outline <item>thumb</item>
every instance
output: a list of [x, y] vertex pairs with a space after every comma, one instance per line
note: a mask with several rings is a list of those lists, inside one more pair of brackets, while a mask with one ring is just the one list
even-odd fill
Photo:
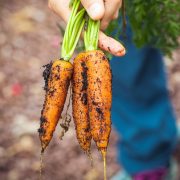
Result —
[[83, 5], [90, 17], [94, 20], [99, 20], [103, 18], [105, 12], [104, 1], [102, 0], [81, 0], [82, 5]]

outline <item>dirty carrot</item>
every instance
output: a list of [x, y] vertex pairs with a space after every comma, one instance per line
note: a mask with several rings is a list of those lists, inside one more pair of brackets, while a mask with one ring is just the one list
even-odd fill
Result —
[[90, 123], [88, 118], [87, 89], [87, 69], [85, 61], [85, 53], [81, 52], [74, 60], [74, 64], [73, 81], [73, 117], [76, 130], [77, 138], [80, 145], [83, 150], [89, 155], [90, 155], [91, 138], [92, 138], [90, 130]]
[[87, 72], [88, 82], [88, 91], [87, 89], [88, 99], [89, 115], [91, 131], [92, 136], [99, 150], [102, 152], [106, 151], [108, 145], [109, 137], [111, 129], [111, 108], [112, 98], [111, 81], [112, 77], [111, 76], [111, 72], [109, 62], [108, 60], [102, 51], [98, 50], [94, 50], [94, 51], [85, 52], [87, 53], [87, 58], [86, 62], [88, 70]]
[[87, 72], [88, 82], [88, 89], [87, 91], [88, 95], [88, 99], [89, 117], [92, 137], [95, 142], [97, 146], [99, 151], [101, 151], [103, 158], [105, 164], [106, 160], [106, 155], [111, 129], [111, 106], [112, 100], [111, 79], [111, 72], [109, 62], [108, 60], [102, 51], [96, 50], [95, 51], [91, 51], [87, 52], [87, 60], [86, 62], [88, 70]]
[[45, 88], [46, 92], [44, 104], [41, 113], [39, 133], [41, 144], [42, 149], [41, 150], [43, 153], [46, 148], [51, 140], [57, 124], [62, 113], [67, 94], [72, 75], [73, 70], [73, 66], [69, 61], [71, 58], [81, 33], [83, 27], [85, 22], [84, 17], [85, 10], [84, 9], [78, 12], [79, 7], [80, 3], [80, 0], [74, 0], [72, 7], [72, 12], [68, 23], [66, 28], [61, 51], [61, 58], [45, 66], [46, 68], [43, 74], [45, 79]]
[[86, 52], [86, 58], [87, 74], [88, 86], [87, 91], [89, 115], [90, 126], [92, 137], [96, 144], [98, 149], [101, 153], [103, 157], [104, 165], [104, 179], [107, 180], [106, 173], [106, 156], [109, 139], [110, 134], [111, 130], [111, 115], [112, 93], [112, 76], [109, 61], [105, 55], [101, 50], [97, 50], [98, 42], [98, 38], [99, 28], [100, 24], [99, 21], [94, 21], [89, 17], [88, 26], [84, 37]]
[[[40, 120], [41, 122], [39, 132], [40, 137], [41, 141], [42, 151], [44, 151], [47, 146], [52, 138], [54, 132], [64, 107], [64, 105], [66, 98], [71, 78], [72, 77], [73, 67], [71, 63], [63, 60], [55, 60], [52, 64], [46, 65], [46, 68], [44, 72], [45, 81], [47, 81], [47, 86], [45, 87], [46, 91], [46, 95]], [[49, 72], [49, 74], [46, 73]]]

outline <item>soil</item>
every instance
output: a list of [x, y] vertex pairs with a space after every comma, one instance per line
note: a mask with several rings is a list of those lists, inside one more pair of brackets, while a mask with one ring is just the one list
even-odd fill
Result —
[[[51, 62], [51, 60], [60, 58], [59, 45], [61, 42], [61, 35], [59, 25], [64, 26], [63, 22], [47, 8], [47, 1], [43, 0], [39, 1], [35, 0], [1, 0], [0, 3], [0, 133], [0, 180], [38, 180], [40, 163], [40, 142], [38, 138], [39, 119], [44, 98], [44, 81], [42, 75], [44, 69], [43, 65]], [[103, 166], [102, 159], [94, 144], [92, 146], [92, 151], [94, 162], [94, 167], [91, 167], [91, 162], [81, 150], [76, 139], [73, 123], [72, 122], [70, 128], [63, 139], [59, 141], [60, 125], [57, 129], [53, 139], [48, 148], [43, 158], [43, 179], [47, 180], [51, 179], [56, 180], [99, 180], [103, 179]], [[169, 89], [175, 111], [178, 119], [180, 120], [180, 50], [177, 50], [173, 56], [175, 61], [165, 60], [169, 82]], [[110, 177], [118, 171], [120, 167], [116, 161], [116, 145], [118, 138], [114, 129], [111, 135], [107, 160], [108, 168], [108, 177]], [[175, 157], [180, 160], [178, 150]]]

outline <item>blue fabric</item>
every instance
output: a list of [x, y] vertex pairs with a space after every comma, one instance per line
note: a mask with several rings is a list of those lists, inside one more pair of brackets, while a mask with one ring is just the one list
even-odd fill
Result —
[[177, 136], [175, 119], [168, 94], [166, 84], [166, 76], [161, 53], [157, 50], [150, 47], [145, 47], [138, 50], [132, 42], [131, 32], [128, 28], [128, 38], [123, 41], [127, 50], [127, 54], [123, 57], [115, 57], [111, 60], [111, 64], [113, 75], [113, 94], [112, 117], [113, 124], [120, 136], [120, 140], [118, 146], [119, 161], [128, 173], [132, 175], [142, 171], [149, 170], [168, 165], [171, 155], [176, 143]]

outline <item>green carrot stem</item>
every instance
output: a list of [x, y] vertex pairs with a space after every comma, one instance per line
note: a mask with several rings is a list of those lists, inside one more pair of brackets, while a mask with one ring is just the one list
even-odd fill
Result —
[[80, 37], [81, 32], [85, 22], [84, 18], [85, 10], [83, 9], [78, 12], [79, 7], [80, 3], [80, 0], [74, 0], [72, 6], [72, 11], [66, 28], [62, 45], [61, 52], [61, 59], [62, 57], [65, 61], [69, 61], [70, 60], [72, 56], [78, 41]]
[[[82, 30], [83, 29], [80, 30], [80, 27], [83, 27], [85, 22], [84, 18], [83, 18], [85, 11], [83, 8], [76, 16], [75, 18], [75, 22], [73, 28], [72, 27], [71, 37], [74, 37], [78, 35], [80, 31], [81, 32]], [[70, 45], [73, 45], [69, 48], [73, 48], [74, 46], [74, 41], [77, 41], [73, 38], [71, 38]]]
[[93, 20], [89, 17], [87, 24], [87, 29], [85, 30], [84, 37], [85, 49], [86, 51], [95, 50], [98, 48], [98, 41], [99, 33], [100, 25], [100, 21], [95, 21]]

